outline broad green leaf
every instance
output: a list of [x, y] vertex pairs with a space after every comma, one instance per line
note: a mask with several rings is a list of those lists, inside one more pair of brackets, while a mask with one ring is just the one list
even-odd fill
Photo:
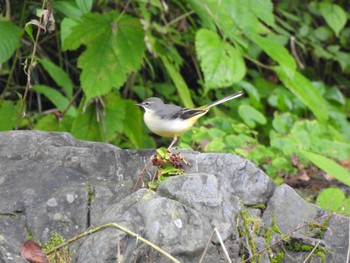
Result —
[[[73, 28], [79, 24], [80, 23], [76, 20], [75, 20], [68, 18], [64, 18], [61, 23], [61, 32], [60, 30], [61, 37], [61, 44], [63, 49], [67, 49], [67, 42], [66, 40], [71, 37], [72, 31], [73, 33]], [[74, 48], [78, 48], [79, 47], [79, 43], [76, 44], [78, 45]]]
[[34, 129], [37, 130], [52, 131], [69, 132], [72, 124], [73, 117], [65, 116], [62, 120], [58, 120], [56, 116], [53, 114], [47, 114], [47, 115], [40, 117], [36, 124], [35, 123]]
[[82, 44], [88, 46], [78, 60], [78, 65], [82, 70], [80, 78], [82, 87], [88, 100], [89, 99], [106, 94], [113, 88], [120, 88], [126, 80], [127, 75], [133, 71], [138, 70], [141, 65], [145, 48], [144, 39], [144, 32], [141, 24], [138, 19], [125, 15], [121, 15], [115, 12], [105, 14], [101, 14], [89, 13], [83, 16], [80, 23], [72, 28], [71, 34], [64, 39], [64, 49], [76, 49]]
[[70, 132], [76, 139], [94, 141], [100, 141], [102, 140], [99, 127], [101, 125], [98, 121], [97, 122], [95, 105], [93, 104], [89, 105], [85, 110], [85, 112], [83, 112], [83, 107], [84, 103], [83, 100], [80, 104], [77, 119], [76, 117], [73, 123], [72, 122], [72, 127], [70, 131]]
[[67, 18], [76, 19], [80, 17], [84, 14], [83, 10], [79, 9], [77, 5], [72, 0], [62, 1], [55, 0], [54, 2], [53, 0], [53, 9], [56, 11], [60, 12], [66, 16]]
[[222, 152], [226, 145], [223, 141], [222, 138], [214, 138], [213, 140], [208, 143], [205, 147], [205, 151], [214, 152]]
[[246, 125], [252, 128], [255, 128], [257, 122], [258, 123], [264, 126], [267, 122], [267, 120], [265, 116], [260, 112], [254, 108], [249, 105], [240, 105], [238, 109], [238, 112], [241, 118], [242, 118]]
[[67, 73], [62, 69], [50, 61], [48, 60], [41, 60], [40, 62], [41, 64], [44, 68], [50, 75], [58, 85], [64, 89], [69, 99], [71, 99], [73, 94], [73, 84]]
[[295, 72], [294, 76], [291, 76], [284, 71], [281, 67], [275, 67], [274, 69], [280, 79], [289, 90], [303, 103], [311, 110], [317, 119], [321, 122], [326, 122], [328, 118], [327, 103], [323, 98], [316, 88], [314, 87], [310, 81], [301, 74], [299, 72]]
[[294, 73], [296, 69], [296, 64], [294, 58], [290, 55], [288, 51], [283, 45], [272, 39], [266, 37], [262, 37], [256, 34], [252, 34], [251, 36], [250, 34], [250, 39], [258, 45], [262, 50], [279, 64], [288, 74], [289, 75], [293, 76]]
[[279, 114], [277, 112], [274, 114], [274, 118], [272, 123], [273, 127], [278, 133], [283, 134], [288, 134], [291, 130], [297, 118], [297, 117], [289, 113]]
[[17, 110], [15, 105], [12, 101], [6, 100], [0, 100], [0, 131], [12, 130], [16, 125], [18, 114], [18, 110]]
[[[69, 100], [65, 97], [58, 91], [50, 87], [43, 85], [34, 85], [32, 88], [33, 90], [38, 92], [42, 94], [48, 98], [60, 111], [64, 112], [69, 104]], [[67, 112], [68, 115], [73, 116], [73, 117], [77, 115], [76, 109], [75, 108], [71, 106]]]
[[142, 138], [143, 136], [141, 126], [142, 128], [143, 123], [141, 111], [140, 112], [134, 104], [136, 103], [130, 100], [125, 100], [125, 103], [127, 115], [125, 119], [124, 126], [124, 130], [125, 134], [129, 139], [134, 146], [136, 148], [140, 148], [142, 144]]
[[236, 48], [222, 40], [215, 32], [205, 29], [200, 29], [196, 34], [196, 51], [204, 74], [205, 86], [209, 89], [229, 86], [241, 80], [245, 76], [246, 70], [244, 61], [240, 53]]
[[324, 190], [317, 196], [316, 203], [316, 204], [320, 206], [326, 210], [333, 212], [338, 212], [338, 211], [345, 199], [345, 195], [340, 189], [336, 188], [328, 188]]
[[84, 14], [85, 14], [91, 11], [93, 3], [93, 0], [76, 0], [76, 3], [79, 8], [82, 12]]
[[193, 104], [188, 86], [187, 85], [180, 73], [176, 68], [169, 60], [165, 55], [159, 55], [163, 63], [166, 68], [169, 75], [177, 89], [182, 101], [186, 107], [192, 108]]
[[274, 23], [273, 6], [271, 0], [223, 0], [221, 7], [229, 13], [232, 18], [235, 22], [242, 29], [246, 32], [258, 32], [260, 29], [260, 24], [259, 20], [268, 25], [273, 27]]
[[326, 92], [325, 97], [326, 98], [330, 100], [334, 101], [342, 105], [345, 105], [346, 103], [344, 96], [338, 88], [331, 87], [333, 88], [327, 88]]
[[0, 19], [0, 30], [1, 34], [0, 41], [0, 64], [4, 63], [6, 61], [12, 56], [16, 49], [21, 35], [20, 30], [18, 27], [9, 21]]
[[324, 171], [329, 174], [331, 175], [343, 183], [349, 186], [350, 186], [350, 172], [338, 164], [334, 161], [324, 156], [318, 154], [303, 150], [299, 150], [300, 154]]
[[26, 22], [24, 29], [25, 31], [29, 36], [32, 41], [35, 42], [33, 35], [33, 30], [32, 23], [28, 22], [27, 24]]
[[195, 11], [202, 21], [203, 25], [207, 28], [214, 31], [215, 29], [216, 31], [215, 19], [213, 19], [208, 12], [208, 10], [212, 10], [210, 11], [213, 12], [217, 10], [210, 9], [210, 7], [207, 8], [208, 4], [210, 5], [210, 2], [208, 1], [203, 1], [191, 0], [187, 0], [188, 4], [191, 8], [194, 12]]
[[327, 23], [332, 29], [335, 33], [338, 38], [340, 32], [344, 27], [346, 25], [347, 19], [347, 14], [339, 5], [328, 2], [322, 2], [319, 4], [319, 8], [322, 15], [326, 21]]
[[109, 93], [105, 96], [103, 98], [105, 106], [104, 123], [104, 132], [106, 136], [107, 141], [110, 141], [116, 134], [116, 132], [123, 132], [124, 128], [124, 123], [126, 116], [126, 108], [125, 101], [119, 96], [111, 92], [112, 93]]

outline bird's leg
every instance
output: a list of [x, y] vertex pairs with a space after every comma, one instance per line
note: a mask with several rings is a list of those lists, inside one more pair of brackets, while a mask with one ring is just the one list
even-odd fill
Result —
[[167, 149], [169, 151], [171, 151], [171, 149], [174, 144], [177, 140], [177, 136], [175, 134], [173, 140]]

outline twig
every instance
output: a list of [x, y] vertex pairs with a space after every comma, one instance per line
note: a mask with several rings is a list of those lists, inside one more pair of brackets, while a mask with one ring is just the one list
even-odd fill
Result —
[[83, 90], [79, 89], [73, 96], [73, 97], [68, 104], [62, 113], [61, 116], [62, 118], [65, 115], [74, 102], [81, 92]]
[[300, 68], [303, 69], [305, 68], [304, 64], [302, 63], [297, 53], [295, 45], [295, 37], [293, 36], [291, 36], [290, 40], [291, 50], [292, 54], [296, 60], [297, 63]]
[[265, 69], [271, 70], [274, 68], [270, 66], [264, 64], [259, 61], [252, 58], [250, 56], [244, 55], [244, 58], [254, 63], [258, 66]]
[[207, 244], [205, 248], [199, 261], [199, 263], [202, 263], [205, 255], [207, 251], [211, 241], [214, 234], [214, 229], [211, 233], [210, 237], [207, 242]]
[[320, 243], [320, 241], [317, 242], [317, 243], [311, 251], [307, 257], [303, 262], [304, 263], [306, 263], [308, 260], [312, 255]]
[[202, 263], [204, 259], [204, 257], [207, 251], [214, 234], [214, 233], [216, 234], [221, 246], [222, 246], [223, 251], [226, 257], [227, 262], [232, 263], [232, 262], [229, 256], [228, 252], [218, 231], [215, 227], [211, 233], [210, 238], [209, 238], [206, 246], [204, 251], [203, 252], [201, 257], [199, 263]]
[[153, 162], [152, 161], [153, 156], [152, 155], [149, 161], [148, 161], [140, 172], [138, 176], [138, 178], [134, 186], [133, 191], [136, 191], [139, 181], [142, 180], [144, 173], [149, 165]]
[[[20, 120], [21, 120], [26, 100], [29, 90], [31, 87], [31, 73], [35, 66], [34, 64], [34, 60], [37, 48], [41, 30], [40, 27], [38, 27], [36, 36], [33, 47], [33, 50], [28, 68], [27, 75], [27, 81], [25, 90], [24, 95], [23, 95], [20, 109], [17, 120], [15, 129], [17, 130], [19, 128]], [[42, 9], [42, 10], [45, 8], [46, 4], [46, 0], [43, 0]], [[43, 17], [44, 16], [40, 16], [39, 23], [40, 24], [42, 23]]]
[[136, 238], [142, 242], [148, 245], [176, 263], [181, 263], [181, 262], [165, 251], [158, 246], [154, 244], [142, 237], [128, 229], [116, 223], [108, 223], [103, 225], [102, 225], [88, 231], [80, 234], [59, 245], [47, 252], [47, 256], [48, 255], [61, 248], [66, 246], [71, 243], [81, 238], [99, 231], [105, 228], [111, 227], [119, 229], [128, 234]]
[[346, 262], [350, 262], [350, 218], [348, 219], [349, 221], [349, 228], [348, 239], [349, 237], [348, 244], [347, 258]]

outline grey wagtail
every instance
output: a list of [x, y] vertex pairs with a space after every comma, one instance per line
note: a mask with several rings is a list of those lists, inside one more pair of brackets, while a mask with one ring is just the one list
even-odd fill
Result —
[[167, 137], [173, 137], [173, 141], [168, 148], [169, 150], [177, 140], [177, 136], [181, 135], [186, 131], [190, 129], [197, 120], [208, 112], [210, 108], [217, 105], [236, 98], [242, 96], [243, 92], [241, 91], [233, 94], [200, 107], [192, 109], [190, 108], [183, 108], [179, 106], [172, 104], [165, 104], [160, 98], [154, 97], [149, 98], [140, 103], [134, 105], [143, 107], [145, 110], [144, 117], [144, 121], [148, 128], [154, 133], [160, 136]]

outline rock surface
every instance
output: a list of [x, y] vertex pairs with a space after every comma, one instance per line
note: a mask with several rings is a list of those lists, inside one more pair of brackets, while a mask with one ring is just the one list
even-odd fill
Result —
[[[225, 255], [218, 236], [214, 234], [212, 240], [208, 241], [215, 227], [232, 261], [239, 262], [244, 258], [260, 255], [259, 262], [270, 262], [274, 256], [284, 254], [284, 262], [302, 262], [311, 254], [314, 262], [320, 262], [323, 254], [326, 262], [346, 262], [349, 243], [349, 218], [330, 214], [315, 205], [306, 202], [291, 188], [286, 185], [276, 187], [267, 175], [250, 162], [240, 157], [227, 154], [208, 153], [204, 154], [188, 151], [182, 153], [192, 166], [185, 166], [185, 175], [171, 177], [162, 183], [156, 192], [145, 189], [133, 191], [138, 175], [153, 154], [153, 150], [122, 150], [110, 145], [76, 140], [68, 133], [51, 133], [35, 131], [0, 132], [0, 262], [27, 262], [19, 257], [21, 247], [29, 235], [41, 243], [47, 242], [54, 232], [60, 233], [66, 240], [90, 229], [109, 223], [116, 223], [134, 232], [160, 247], [182, 262], [199, 262], [206, 248], [203, 262], [226, 262]], [[171, 262], [166, 257], [139, 240], [116, 228], [106, 227], [70, 245], [73, 262], [116, 262], [118, 251], [125, 262]], [[145, 174], [146, 180], [152, 176], [154, 168], [150, 168]], [[298, 251], [297, 245], [303, 245], [304, 251]], [[310, 251], [316, 246], [315, 253]]]

